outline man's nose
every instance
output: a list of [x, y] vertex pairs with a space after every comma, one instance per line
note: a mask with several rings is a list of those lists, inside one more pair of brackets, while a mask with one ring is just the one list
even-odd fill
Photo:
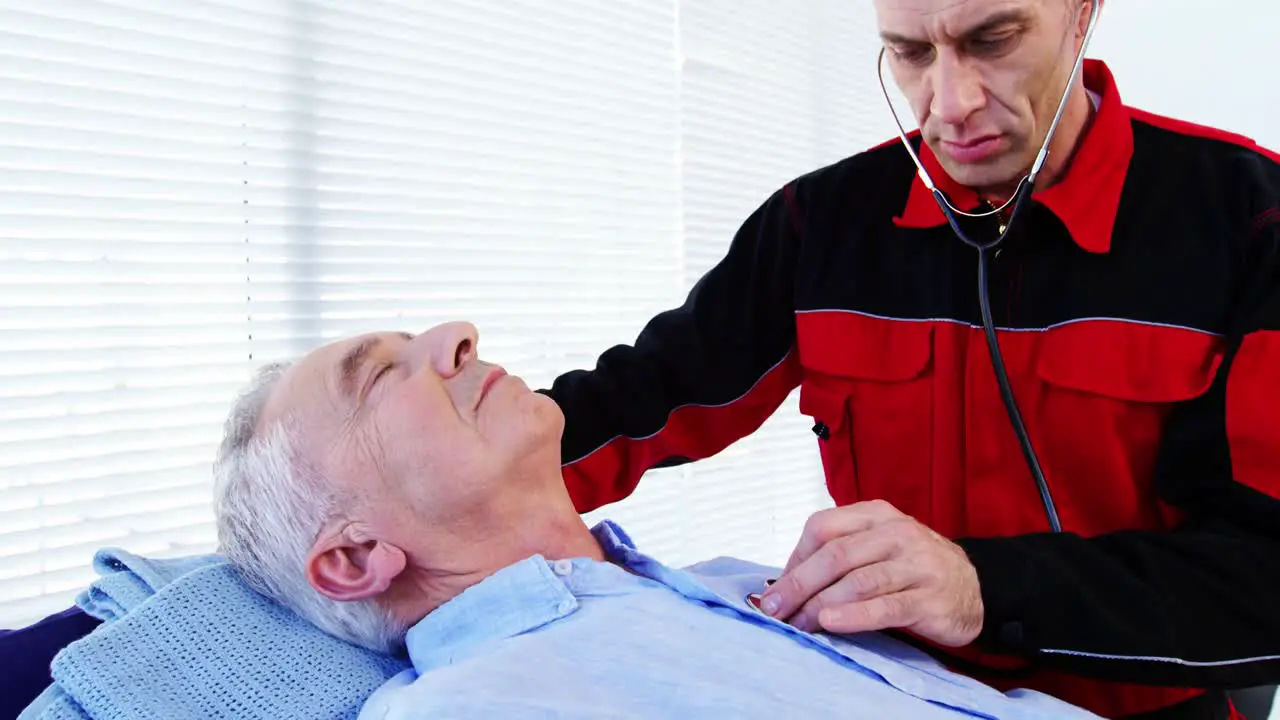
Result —
[[419, 336], [415, 342], [425, 351], [425, 359], [441, 378], [450, 378], [458, 374], [460, 370], [477, 357], [478, 329], [469, 322], [449, 322], [434, 327]]
[[938, 120], [949, 125], [960, 125], [985, 104], [985, 90], [981, 75], [972, 64], [950, 52], [940, 52], [931, 70], [932, 100], [929, 113]]

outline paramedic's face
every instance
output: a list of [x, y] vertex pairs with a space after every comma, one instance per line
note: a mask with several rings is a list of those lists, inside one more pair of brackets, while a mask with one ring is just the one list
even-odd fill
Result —
[[267, 416], [277, 402], [293, 409], [302, 418], [303, 452], [317, 460], [326, 477], [343, 485], [365, 507], [350, 510], [382, 528], [407, 529], [425, 522], [443, 525], [468, 516], [468, 509], [479, 509], [541, 449], [558, 448], [563, 419], [553, 400], [531, 391], [522, 380], [477, 357], [478, 333], [470, 323], [449, 323], [416, 336], [400, 333], [379, 333], [343, 340], [315, 351], [292, 369], [268, 406]]
[[1010, 190], [1031, 166], [1055, 114], [1081, 42], [1090, 6], [1079, 0], [875, 0], [879, 28], [885, 48], [885, 66], [909, 102], [924, 139], [947, 174], [961, 184], [980, 189]]

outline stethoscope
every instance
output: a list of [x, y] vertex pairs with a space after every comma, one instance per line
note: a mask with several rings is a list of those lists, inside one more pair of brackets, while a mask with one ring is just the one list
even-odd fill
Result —
[[[1016, 402], [998, 343], [990, 306], [988, 287], [988, 255], [1002, 244], [1033, 191], [1035, 180], [1049, 155], [1049, 148], [1065, 109], [1070, 92], [1082, 69], [1084, 58], [1098, 18], [1101, 2], [1093, 0], [1089, 22], [1084, 39], [1056, 112], [1039, 152], [1028, 174], [1022, 179], [1013, 195], [1001, 206], [985, 212], [969, 213], [954, 207], [943, 192], [936, 186], [910, 142], [891, 100], [883, 75], [884, 48], [880, 50], [877, 67], [881, 88], [897, 127], [900, 139], [916, 166], [920, 179], [932, 195], [954, 233], [962, 242], [978, 251], [978, 280], [979, 302], [984, 332], [1003, 402], [1029, 468], [1038, 488], [1047, 517], [1054, 532], [1061, 532], [1059, 517], [1047, 482]], [[984, 218], [999, 214], [1011, 206], [1012, 210], [998, 235], [991, 241], [984, 243], [973, 240], [961, 228], [956, 216], [961, 215], [972, 218]]]

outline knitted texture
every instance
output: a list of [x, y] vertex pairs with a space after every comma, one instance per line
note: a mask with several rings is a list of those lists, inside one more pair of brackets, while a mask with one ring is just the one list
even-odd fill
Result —
[[47, 688], [23, 710], [16, 720], [92, 720], [77, 703], [58, 686], [56, 682]]
[[77, 596], [76, 605], [86, 613], [105, 622], [111, 622], [144, 602], [165, 585], [199, 567], [225, 561], [219, 556], [213, 554], [161, 559], [144, 558], [117, 548], [105, 548], [94, 554], [93, 567], [102, 577]]
[[406, 661], [374, 653], [329, 636], [289, 610], [251, 590], [225, 561], [210, 555], [169, 561], [151, 561], [110, 550], [95, 559], [95, 567], [107, 574], [80, 598], [94, 611], [112, 618], [93, 632], [68, 646], [54, 659], [51, 670], [55, 681], [38, 720], [90, 717], [96, 720], [181, 720], [185, 718], [252, 720], [355, 718], [366, 698], [389, 678], [409, 666]]

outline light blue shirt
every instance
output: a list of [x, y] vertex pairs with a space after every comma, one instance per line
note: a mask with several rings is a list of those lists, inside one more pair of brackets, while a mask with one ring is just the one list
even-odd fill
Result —
[[359, 720], [415, 720], [423, 718], [822, 718], [907, 718], [913, 720], [969, 718], [1097, 718], [1040, 692], [1017, 691], [1006, 694], [946, 669], [925, 654], [881, 634], [838, 636], [806, 633], [761, 614], [746, 601], [746, 594], [761, 591], [773, 569], [733, 559], [718, 559], [683, 570], [671, 569], [639, 552], [619, 526], [605, 521], [591, 530], [613, 563], [580, 559], [549, 561], [538, 555], [501, 570], [434, 611], [408, 631], [406, 645], [413, 667], [392, 678], [366, 701]]

